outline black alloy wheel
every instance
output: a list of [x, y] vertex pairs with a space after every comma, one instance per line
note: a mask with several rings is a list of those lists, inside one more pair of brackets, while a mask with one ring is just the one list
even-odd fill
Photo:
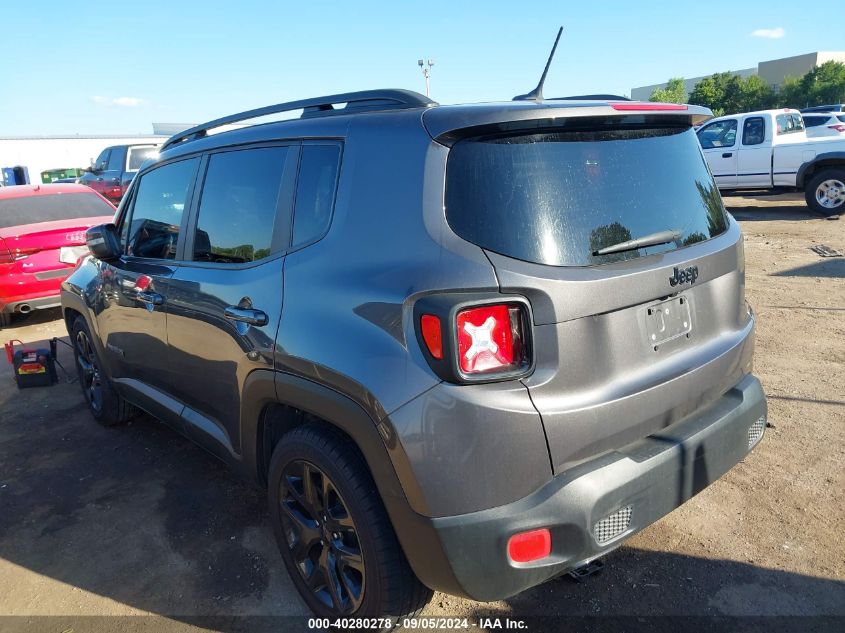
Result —
[[78, 329], [75, 339], [76, 361], [78, 366], [80, 383], [87, 403], [95, 415], [101, 413], [103, 408], [103, 385], [100, 370], [92, 344], [85, 329]]
[[365, 566], [356, 526], [341, 495], [327, 474], [317, 466], [305, 460], [294, 460], [284, 468], [280, 484], [280, 514], [284, 535], [295, 564], [305, 584], [319, 602], [336, 615], [347, 615], [355, 612], [362, 603], [365, 590]]

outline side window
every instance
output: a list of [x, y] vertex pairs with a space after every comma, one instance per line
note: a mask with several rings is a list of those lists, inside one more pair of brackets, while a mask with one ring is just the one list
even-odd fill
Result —
[[137, 257], [163, 259], [174, 259], [178, 242], [180, 227], [190, 191], [194, 181], [200, 158], [193, 158], [162, 166], [145, 173], [137, 184], [125, 246], [127, 254]]
[[340, 157], [340, 145], [303, 145], [298, 175], [293, 227], [293, 245], [298, 246], [322, 237], [328, 228], [331, 221], [336, 191]]
[[124, 158], [126, 149], [121, 147], [114, 147], [111, 151], [108, 163], [108, 169], [121, 172], [124, 170]]
[[97, 170], [104, 171], [108, 168], [108, 164], [111, 151], [111, 148], [107, 148], [103, 150], [94, 163], [94, 168]]
[[805, 124], [807, 128], [814, 127], [822, 125], [825, 121], [827, 117], [811, 116], [805, 116], [803, 119]]
[[732, 119], [715, 122], [703, 128], [698, 132], [700, 143], [703, 149], [709, 149], [723, 147], [732, 147], [735, 143], [737, 131], [737, 120]]
[[158, 147], [128, 147], [128, 160], [127, 171], [138, 171], [142, 165], [146, 160], [157, 158], [159, 152]]
[[745, 120], [743, 127], [743, 134], [742, 141], [743, 145], [754, 145], [763, 143], [765, 136], [765, 128], [764, 119], [761, 117], [752, 117]]
[[282, 179], [288, 147], [270, 147], [272, 148], [249, 149], [217, 153], [210, 156], [202, 193], [194, 241], [193, 260], [198, 261], [225, 263], [241, 263], [257, 261], [270, 255]]
[[[778, 135], [791, 133], [803, 130], [803, 124], [800, 123], [800, 118], [790, 114], [781, 114], [776, 116], [777, 126], [777, 131]], [[796, 119], [798, 118], [799, 126], [796, 130]]]

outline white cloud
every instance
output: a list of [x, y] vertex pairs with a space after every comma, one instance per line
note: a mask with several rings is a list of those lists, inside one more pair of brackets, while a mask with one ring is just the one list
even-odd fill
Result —
[[765, 38], [770, 39], [777, 39], [781, 38], [785, 36], [785, 30], [781, 26], [776, 28], [766, 29], [758, 29], [752, 32], [751, 35], [753, 37]]
[[125, 96], [114, 98], [104, 97], [99, 95], [91, 96], [91, 99], [94, 103], [108, 105], [112, 105], [124, 107], [134, 107], [139, 105], [144, 102], [141, 98]]
[[112, 103], [119, 106], [132, 107], [139, 105], [142, 101], [140, 98], [123, 96], [113, 99]]

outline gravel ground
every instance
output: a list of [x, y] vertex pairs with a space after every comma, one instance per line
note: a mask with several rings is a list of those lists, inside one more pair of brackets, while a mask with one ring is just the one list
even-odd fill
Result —
[[[587, 627], [619, 631], [665, 624], [665, 631], [713, 625], [713, 630], [845, 630], [845, 262], [845, 258], [821, 258], [809, 248], [821, 243], [845, 252], [845, 221], [825, 221], [793, 201], [757, 200], [736, 197], [725, 201], [745, 230], [748, 296], [758, 315], [756, 370], [768, 395], [771, 427], [757, 450], [718, 482], [605, 558], [605, 569], [579, 583], [564, 577], [497, 603], [479, 603], [436, 594], [424, 615], [468, 617], [477, 629], [495, 630], [495, 617], [524, 621], [529, 631]], [[146, 416], [121, 429], [103, 429], [91, 421], [75, 383], [19, 392], [10, 381], [10, 372], [0, 369], [0, 631], [234, 631], [307, 629], [306, 611], [287, 578], [269, 528], [262, 493], [239, 482], [217, 461]], [[16, 323], [1, 336], [33, 342], [67, 334], [56, 312], [45, 312]], [[70, 351], [60, 346], [60, 361], [72, 370]]]

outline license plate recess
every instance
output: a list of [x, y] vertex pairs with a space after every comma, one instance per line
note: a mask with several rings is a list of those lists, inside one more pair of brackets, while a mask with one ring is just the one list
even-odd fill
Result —
[[646, 310], [646, 320], [649, 343], [656, 348], [662, 344], [680, 337], [686, 336], [691, 332], [692, 324], [688, 299], [682, 295], [650, 306]]

